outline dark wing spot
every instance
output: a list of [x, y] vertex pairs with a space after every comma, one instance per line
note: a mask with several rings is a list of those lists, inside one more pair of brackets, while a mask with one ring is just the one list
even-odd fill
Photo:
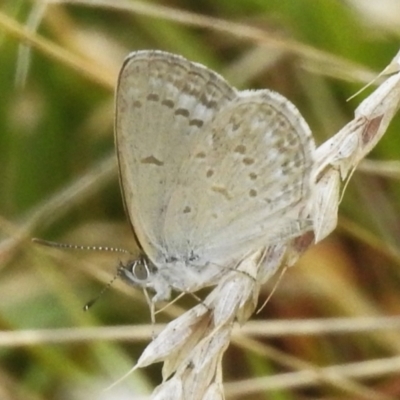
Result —
[[140, 108], [142, 107], [142, 103], [139, 101], [137, 100], [133, 102], [133, 107]]
[[141, 160], [141, 163], [146, 164], [152, 164], [158, 166], [163, 166], [164, 164], [164, 163], [156, 158], [152, 155], [150, 156], [145, 158]]
[[222, 195], [228, 200], [229, 200], [233, 197], [229, 194], [229, 191], [225, 188], [227, 187], [217, 186], [212, 186], [211, 190]]
[[188, 118], [189, 116], [189, 111], [186, 109], [180, 108], [176, 110], [174, 114], [178, 116], [178, 115]]
[[253, 189], [252, 188], [249, 192], [249, 196], [252, 197], [256, 197], [257, 195], [257, 191]]
[[167, 107], [172, 109], [175, 105], [175, 104], [172, 100], [168, 99], [164, 99], [166, 100], [163, 100], [161, 104]]
[[214, 170], [210, 169], [209, 169], [206, 174], [206, 178], [207, 176], [208, 178], [212, 176], [213, 176], [214, 172]]
[[255, 161], [254, 159], [249, 157], [245, 157], [244, 159], [243, 157], [243, 163], [246, 165], [250, 165], [254, 163]]
[[199, 99], [202, 104], [206, 107], [210, 109], [214, 109], [217, 108], [217, 102], [214, 100], [206, 98], [208, 97], [203, 93]]
[[158, 101], [160, 100], [159, 95], [155, 94], [156, 93], [152, 93], [148, 95], [147, 98], [148, 101]]
[[191, 212], [191, 208], [188, 206], [186, 206], [183, 211], [184, 214], [190, 213]]
[[256, 180], [258, 176], [256, 173], [252, 172], [249, 174], [250, 179], [252, 180]]
[[288, 124], [286, 120], [280, 119], [278, 123], [279, 127], [283, 130], [283, 129], [287, 129], [288, 128]]
[[237, 153], [241, 154], [245, 154], [246, 150], [246, 147], [244, 145], [240, 144], [241, 145], [235, 146], [237, 147], [233, 150]]
[[189, 121], [189, 126], [197, 126], [195, 127], [201, 128], [202, 127], [204, 122], [201, 120], [197, 119], [193, 119]]
[[202, 159], [206, 158], [206, 156], [205, 152], [200, 152], [196, 154], [196, 158], [200, 158]]

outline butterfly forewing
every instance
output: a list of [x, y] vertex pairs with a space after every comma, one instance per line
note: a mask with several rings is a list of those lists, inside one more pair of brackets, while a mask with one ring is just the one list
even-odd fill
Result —
[[156, 264], [161, 262], [166, 253], [165, 237], [163, 228], [171, 197], [177, 184], [182, 164], [190, 155], [189, 150], [206, 124], [215, 116], [222, 107], [237, 96], [237, 91], [228, 85], [219, 75], [197, 64], [188, 61], [181, 57], [158, 51], [140, 51], [129, 56], [123, 65], [119, 78], [116, 97], [116, 144], [119, 163], [121, 184], [126, 208], [138, 239], [145, 252]]

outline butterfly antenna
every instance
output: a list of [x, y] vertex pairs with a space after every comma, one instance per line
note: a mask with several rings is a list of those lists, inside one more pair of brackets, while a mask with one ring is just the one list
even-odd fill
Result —
[[97, 251], [116, 252], [128, 254], [132, 254], [129, 251], [121, 248], [117, 248], [104, 246], [85, 246], [73, 244], [54, 242], [37, 238], [32, 238], [32, 242], [45, 246], [49, 247], [58, 248], [78, 250]]
[[286, 272], [288, 268], [286, 265], [282, 270], [272, 290], [267, 298], [262, 305], [256, 312], [256, 314], [258, 314], [262, 311], [269, 301], [276, 290], [285, 272]]
[[83, 308], [84, 311], [88, 311], [103, 295], [106, 291], [108, 291], [119, 275], [118, 271], [114, 276], [107, 284], [107, 285], [103, 287], [103, 288], [96, 297], [91, 300], [87, 303], [85, 305]]

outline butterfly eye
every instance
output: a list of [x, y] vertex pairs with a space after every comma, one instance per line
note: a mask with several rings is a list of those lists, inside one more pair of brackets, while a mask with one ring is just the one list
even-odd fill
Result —
[[149, 282], [157, 272], [157, 268], [152, 264], [148, 262], [144, 257], [139, 259], [131, 260], [125, 265], [121, 263], [118, 269], [118, 273], [121, 278], [126, 282], [130, 284], [135, 286], [137, 285], [142, 286]]
[[143, 259], [141, 260], [135, 261], [131, 267], [131, 272], [134, 277], [139, 281], [145, 281], [149, 279], [150, 275], [150, 271], [146, 261]]

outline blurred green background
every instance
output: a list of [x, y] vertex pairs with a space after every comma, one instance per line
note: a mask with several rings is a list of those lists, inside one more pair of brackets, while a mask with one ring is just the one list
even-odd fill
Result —
[[[0, 337], [0, 399], [137, 399], [161, 381], [159, 364], [135, 373], [118, 387], [104, 394], [101, 390], [132, 367], [152, 335], [148, 309], [141, 292], [117, 282], [87, 314], [81, 309], [115, 275], [119, 254], [54, 250], [31, 244], [31, 236], [86, 245], [103, 245], [135, 249], [134, 239], [124, 213], [119, 190], [113, 144], [113, 91], [120, 66], [127, 53], [140, 49], [160, 49], [176, 53], [215, 69], [238, 88], [272, 88], [289, 98], [300, 110], [310, 126], [319, 145], [334, 134], [352, 118], [356, 107], [374, 88], [369, 88], [351, 101], [345, 101], [386, 66], [398, 51], [400, 34], [400, 2], [395, 0], [368, 1], [354, 0], [226, 0], [142, 2], [91, 1], [90, 6], [73, 1], [50, 5], [40, 1], [4, 0], [0, 4], [0, 303], [0, 327], [7, 335]], [[288, 271], [267, 307], [253, 319], [269, 324], [273, 320], [319, 318], [396, 316], [400, 310], [400, 168], [394, 163], [391, 176], [383, 176], [373, 162], [366, 171], [354, 173], [340, 208], [340, 225], [333, 235], [307, 252], [297, 266]], [[347, 334], [283, 335], [272, 339], [258, 338], [259, 348], [280, 350], [282, 358], [262, 356], [238, 341], [231, 345], [225, 356], [225, 379], [228, 399], [301, 399], [400, 398], [400, 370], [396, 356], [400, 349], [400, 333], [394, 329]], [[358, 380], [358, 392], [318, 382], [301, 385], [294, 379], [281, 387], [258, 384], [259, 379], [302, 369], [294, 360], [303, 360], [315, 366], [341, 365], [379, 359], [393, 360], [385, 372], [377, 367]], [[384, 162], [400, 158], [400, 116], [368, 158]], [[193, 303], [187, 298], [157, 317], [159, 322], [169, 321]], [[120, 340], [122, 325], [126, 325], [128, 339]], [[262, 299], [266, 299], [272, 285], [267, 284]], [[97, 336], [108, 325], [107, 338]], [[293, 363], [284, 360], [283, 355], [291, 355]], [[131, 5], [131, 9], [116, 7], [120, 4]], [[30, 50], [21, 44], [30, 42]]]

